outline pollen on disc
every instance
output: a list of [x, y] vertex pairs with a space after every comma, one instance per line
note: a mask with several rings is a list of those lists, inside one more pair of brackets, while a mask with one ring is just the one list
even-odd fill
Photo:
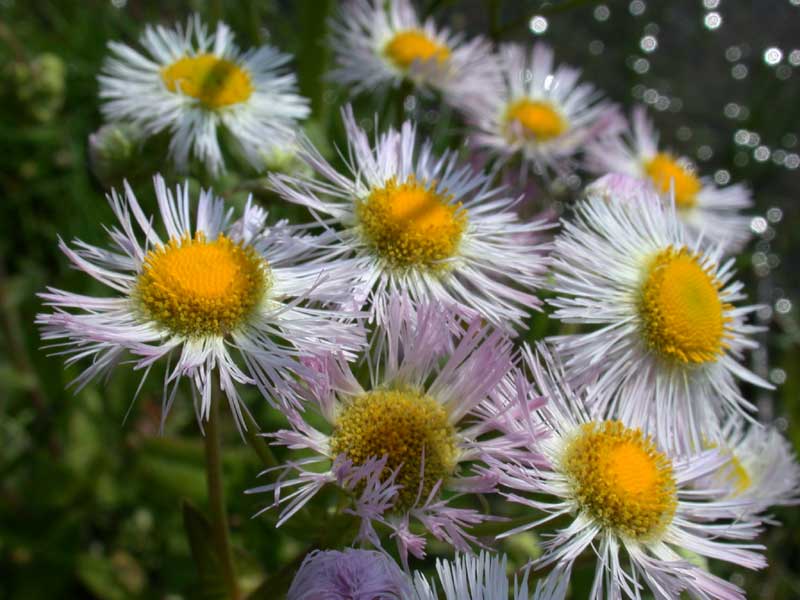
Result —
[[428, 267], [435, 268], [438, 263], [455, 255], [467, 224], [467, 215], [460, 203], [453, 203], [450, 196], [435, 189], [435, 182], [427, 185], [411, 176], [400, 184], [393, 177], [382, 188], [374, 189], [366, 199], [356, 202], [356, 213], [362, 233], [369, 246], [390, 266], [399, 268], [416, 267]]
[[561, 461], [561, 468], [569, 480], [576, 503], [596, 522], [618, 534], [640, 540], [650, 540], [658, 537], [673, 519], [677, 505], [676, 484], [670, 459], [656, 448], [653, 442], [638, 430], [631, 429], [616, 421], [586, 423], [570, 442]]
[[196, 56], [184, 57], [162, 69], [161, 76], [167, 89], [174, 93], [179, 92], [196, 99], [208, 109], [217, 109], [246, 101], [254, 91], [250, 75], [238, 65], [230, 61], [211, 54], [201, 54]]
[[[455, 431], [444, 408], [433, 398], [415, 390], [378, 390], [368, 392], [350, 401], [338, 417], [331, 441], [331, 449], [334, 454], [343, 454], [357, 465], [364, 464], [368, 459], [388, 457], [384, 475], [388, 476], [395, 469], [400, 469], [396, 482], [403, 486], [399, 494], [398, 507], [411, 507], [421, 490], [421, 497], [426, 498], [437, 482], [452, 475], [457, 461], [457, 453]], [[424, 455], [424, 476], [420, 476]]]
[[200, 232], [193, 238], [172, 239], [166, 244], [148, 251], [136, 285], [135, 296], [147, 316], [173, 333], [188, 336], [223, 335], [241, 325], [260, 301], [270, 285], [271, 271], [266, 261], [251, 248], [242, 245], [221, 234], [213, 241], [208, 240]]

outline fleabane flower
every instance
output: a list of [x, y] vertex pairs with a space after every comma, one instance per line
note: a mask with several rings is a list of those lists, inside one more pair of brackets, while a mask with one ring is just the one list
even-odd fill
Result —
[[380, 324], [387, 320], [387, 299], [395, 292], [407, 293], [415, 302], [430, 300], [453, 306], [472, 315], [480, 314], [494, 324], [508, 329], [514, 325], [521, 325], [529, 310], [541, 304], [532, 292], [541, 286], [546, 268], [544, 254], [549, 248], [541, 233], [552, 225], [544, 221], [523, 222], [513, 210], [517, 200], [503, 195], [503, 189], [493, 188], [489, 177], [457, 162], [455, 154], [434, 155], [429, 140], [418, 147], [415, 126], [407, 121], [399, 131], [391, 129], [377, 137], [374, 147], [348, 107], [343, 114], [348, 137], [349, 173], [339, 173], [307, 142], [301, 154], [318, 177], [270, 176], [270, 184], [283, 198], [330, 217], [324, 223], [338, 225], [342, 256], [354, 256], [363, 281], [361, 299], [370, 302], [372, 314]]
[[[311, 456], [290, 459], [285, 465], [263, 472], [280, 471], [275, 481], [253, 489], [249, 493], [271, 492], [274, 501], [265, 510], [285, 504], [277, 524], [285, 522], [326, 485], [336, 486], [351, 498], [346, 511], [362, 519], [358, 540], [382, 544], [372, 524], [379, 523], [390, 529], [404, 563], [408, 554], [424, 557], [425, 537], [409, 528], [414, 520], [435, 537], [464, 552], [475, 539], [465, 528], [492, 518], [480, 511], [449, 506], [452, 494], [489, 492], [494, 488], [496, 475], [489, 469], [478, 470], [485, 456], [492, 453], [513, 454], [514, 440], [490, 435], [510, 396], [525, 392], [525, 383], [514, 376], [513, 344], [497, 330], [491, 331], [477, 319], [467, 322], [434, 303], [413, 308], [407, 298], [396, 296], [390, 301], [388, 322], [372, 341], [372, 351], [364, 357], [371, 380], [363, 386], [345, 361], [332, 355], [317, 362], [327, 380], [309, 388], [305, 410], [287, 411], [290, 428], [269, 435], [273, 443], [311, 452]], [[324, 426], [314, 427], [320, 416]]]
[[234, 150], [242, 155], [257, 170], [263, 170], [265, 155], [293, 138], [297, 122], [309, 114], [308, 101], [297, 94], [296, 77], [284, 68], [292, 58], [270, 46], [263, 46], [243, 52], [235, 45], [232, 32], [226, 24], [219, 22], [211, 35], [197, 15], [184, 26], [178, 25], [173, 29], [147, 25], [140, 41], [143, 52], [118, 42], [109, 43], [111, 55], [105, 60], [99, 80], [103, 114], [109, 121], [129, 121], [151, 135], [168, 131], [171, 137], [169, 152], [178, 169], [186, 171], [191, 156], [203, 163], [213, 176], [225, 168], [218, 134], [221, 127], [234, 142]]
[[507, 499], [533, 510], [529, 522], [500, 535], [500, 539], [536, 527], [539, 534], [549, 521], [559, 518], [568, 522], [542, 539], [542, 556], [530, 562], [533, 569], [550, 568], [549, 574], [538, 582], [534, 598], [565, 598], [574, 562], [587, 551], [596, 554], [596, 573], [589, 597], [596, 600], [603, 598], [641, 598], [645, 587], [657, 598], [679, 598], [684, 591], [697, 598], [745, 599], [740, 588], [705, 571], [688, 560], [693, 554], [724, 561], [755, 570], [766, 566], [759, 546], [748, 542], [760, 532], [759, 522], [747, 517], [732, 518], [732, 511], [747, 505], [749, 501], [721, 498], [717, 487], [696, 485], [725, 464], [727, 459], [715, 449], [680, 458], [660, 448], [656, 439], [620, 420], [593, 419], [585, 410], [587, 398], [571, 389], [561, 367], [545, 347], [541, 347], [537, 356], [526, 346], [522, 354], [533, 379], [534, 392], [548, 400], [533, 416], [525, 411], [509, 411], [505, 425], [512, 434], [531, 430], [529, 445], [535, 453], [543, 455], [545, 462], [504, 461], [502, 486], [508, 488]]
[[463, 110], [473, 130], [471, 137], [476, 146], [487, 150], [505, 163], [519, 157], [523, 174], [532, 169], [541, 173], [551, 170], [558, 172], [567, 171], [574, 163], [574, 156], [589, 142], [617, 131], [623, 124], [615, 105], [603, 100], [601, 93], [588, 83], [580, 83], [580, 70], [564, 65], [555, 66], [552, 48], [542, 43], [538, 43], [531, 49], [515, 44], [507, 44], [501, 47], [498, 59], [502, 79], [500, 85], [484, 87], [464, 99]]
[[752, 202], [749, 190], [741, 184], [718, 187], [709, 179], [700, 175], [690, 160], [659, 147], [658, 134], [642, 106], [633, 110], [631, 130], [629, 136], [608, 136], [597, 140], [587, 147], [587, 167], [600, 175], [613, 172], [626, 174], [648, 182], [662, 197], [667, 203], [674, 199], [678, 216], [688, 229], [692, 241], [702, 238], [708, 246], [721, 246], [728, 253], [739, 251], [750, 238], [749, 217], [739, 214], [740, 210], [750, 207]]
[[288, 591], [287, 600], [411, 600], [412, 587], [410, 577], [403, 572], [395, 562], [382, 552], [351, 548], [347, 548], [342, 551], [314, 551], [305, 558]]
[[[451, 561], [436, 559], [436, 569], [444, 600], [509, 600], [509, 591], [512, 590], [511, 600], [528, 600], [527, 572], [520, 583], [515, 576], [512, 588], [506, 575], [507, 561], [505, 555], [496, 555], [483, 551], [478, 555], [458, 555]], [[415, 600], [437, 600], [442, 597], [438, 594], [436, 583], [428, 580], [421, 573], [417, 572], [414, 579]]]
[[37, 315], [43, 341], [54, 342], [70, 364], [89, 358], [92, 362], [75, 380], [78, 389], [132, 356], [134, 367], [147, 373], [159, 359], [167, 363], [164, 385], [163, 416], [169, 411], [183, 377], [190, 379], [198, 420], [208, 419], [213, 384], [223, 389], [238, 427], [245, 428], [243, 407], [235, 383], [253, 385], [276, 404], [293, 401], [294, 377], [311, 377], [314, 373], [300, 363], [299, 356], [343, 349], [350, 354], [362, 345], [363, 331], [351, 315], [323, 307], [328, 303], [340, 306], [353, 286], [348, 263], [319, 262], [318, 254], [326, 239], [309, 237], [302, 229], [281, 224], [265, 229], [266, 212], [248, 203], [241, 219], [231, 223], [232, 212], [209, 191], [201, 191], [197, 203], [190, 199], [188, 184], [170, 191], [160, 175], [153, 179], [161, 223], [146, 215], [126, 182], [123, 195], [113, 190], [108, 198], [120, 226], [110, 228], [111, 249], [105, 249], [77, 240], [70, 246], [59, 239], [59, 245], [74, 267], [110, 288], [116, 295], [105, 297], [87, 296], [51, 288], [39, 297], [54, 311]]
[[629, 185], [623, 193], [636, 201], [622, 201], [589, 187], [587, 198], [576, 205], [574, 220], [564, 220], [552, 254], [555, 297], [549, 301], [555, 309], [554, 317], [565, 322], [598, 326], [592, 331], [554, 337], [553, 341], [571, 376], [590, 386], [593, 411], [604, 418], [619, 419], [656, 437], [665, 448], [702, 449], [704, 441], [719, 439], [721, 421], [726, 413], [744, 415], [756, 409], [739, 393], [736, 378], [766, 388], [773, 387], [741, 364], [743, 352], [757, 345], [750, 335], [760, 329], [746, 324], [745, 317], [758, 307], [733, 305], [743, 298], [741, 282], [733, 281], [733, 259], [721, 263], [721, 249], [705, 250], [688, 242], [672, 205], [664, 205], [655, 194]]
[[452, 34], [446, 29], [437, 28], [432, 19], [421, 22], [410, 0], [351, 0], [344, 4], [338, 16], [331, 23], [332, 32], [331, 45], [336, 57], [336, 66], [330, 74], [331, 79], [350, 89], [354, 93], [371, 92], [380, 87], [397, 86], [406, 79], [423, 91], [433, 89], [442, 92], [446, 101], [459, 106], [466, 96], [500, 83], [496, 64], [489, 42], [477, 36], [468, 41], [459, 34]]
[[745, 423], [739, 419], [732, 419], [726, 424], [721, 441], [707, 445], [718, 449], [727, 459], [727, 463], [709, 477], [705, 484], [725, 491], [726, 497], [749, 501], [739, 510], [754, 513], [764, 513], [772, 507], [800, 504], [800, 468], [791, 444], [773, 427]]

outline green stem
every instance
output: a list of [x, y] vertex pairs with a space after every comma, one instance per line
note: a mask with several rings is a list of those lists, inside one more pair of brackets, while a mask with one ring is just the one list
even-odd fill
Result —
[[210, 515], [214, 542], [227, 588], [229, 600], [240, 600], [240, 594], [236, 575], [227, 517], [225, 506], [222, 471], [221, 440], [219, 425], [219, 406], [222, 400], [218, 377], [214, 376], [211, 381], [212, 389], [210, 410], [204, 438]]
[[397, 94], [395, 99], [396, 119], [396, 125], [398, 129], [402, 126], [406, 116], [405, 105], [406, 98], [413, 92], [413, 86], [412, 82], [405, 78], [397, 90]]
[[245, 435], [248, 443], [255, 452], [266, 468], [272, 468], [280, 464], [273, 452], [269, 444], [258, 433], [258, 426], [250, 413], [245, 413], [247, 421], [247, 428]]

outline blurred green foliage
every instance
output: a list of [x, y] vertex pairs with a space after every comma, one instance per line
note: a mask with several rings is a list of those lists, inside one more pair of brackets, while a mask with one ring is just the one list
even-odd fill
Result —
[[[261, 1], [133, 0], [126, 2], [31, 0], [0, 0], [0, 444], [0, 598], [94, 598], [107, 600], [221, 598], [213, 557], [207, 550], [206, 492], [202, 442], [187, 393], [177, 402], [161, 434], [160, 374], [155, 368], [138, 399], [130, 405], [141, 374], [120, 368], [108, 382], [97, 382], [76, 394], [66, 388], [78, 371], [43, 351], [32, 321], [40, 306], [35, 294], [49, 285], [89, 294], [105, 294], [103, 287], [69, 269], [56, 247], [58, 236], [102, 244], [106, 235], [101, 225], [113, 222], [100, 180], [119, 182], [122, 172], [90, 171], [88, 136], [100, 128], [96, 78], [108, 40], [134, 41], [146, 22], [173, 23], [198, 10], [207, 19], [225, 18], [244, 46], [268, 41], [294, 54], [302, 92], [311, 99], [314, 111], [306, 132], [330, 154], [343, 137], [337, 113], [348, 95], [325, 84], [323, 76], [330, 57], [324, 41], [325, 15], [335, 8], [334, 0]], [[624, 2], [608, 2], [613, 19], [596, 19], [594, 2], [434, 1], [422, 3], [455, 29], [493, 33], [505, 39], [531, 38], [525, 26], [532, 13], [548, 15], [548, 38], [562, 60], [584, 66], [589, 78], [626, 106], [634, 103], [636, 84], [682, 99], [683, 110], [655, 115], [668, 143], [689, 154], [706, 145], [714, 150], [703, 170], [727, 169], [735, 180], [751, 181], [760, 215], [770, 207], [781, 207], [784, 216], [767, 248], [784, 262], [766, 277], [755, 278], [748, 253], [738, 263], [753, 297], [770, 305], [782, 297], [797, 298], [797, 279], [791, 268], [800, 257], [796, 173], [772, 162], [742, 161], [732, 136], [737, 129], [758, 131], [764, 144], [791, 149], [789, 133], [797, 137], [798, 73], [781, 80], [759, 59], [762, 47], [795, 43], [800, 17], [788, 1], [770, 12], [755, 3], [743, 11], [721, 8], [725, 25], [718, 33], [702, 28], [703, 8], [651, 2], [644, 17], [631, 16]], [[225, 421], [224, 471], [237, 561], [245, 590], [267, 599], [289, 581], [301, 552], [311, 544], [335, 544], [338, 533], [353, 527], [351, 522], [330, 522], [327, 512], [337, 498], [324, 496], [320, 506], [276, 530], [274, 513], [250, 519], [266, 500], [241, 493], [256, 484], [263, 462]], [[712, 564], [712, 568], [748, 588], [753, 598], [800, 598], [800, 518], [794, 510], [777, 513], [786, 526], [770, 529], [764, 537], [771, 565], [766, 572], [754, 574]], [[786, 382], [775, 394], [775, 416], [783, 418], [796, 445], [800, 444], [800, 372], [796, 310], [775, 315], [767, 342], [770, 365], [784, 371]], [[141, 149], [117, 130], [106, 139], [129, 164], [125, 171], [147, 208], [154, 209], [149, 180], [153, 170], [164, 168], [164, 140], [149, 140]], [[429, 98], [418, 103], [413, 114], [440, 148], [460, 142], [464, 126]], [[227, 177], [216, 183], [218, 191], [240, 207], [250, 191], [271, 208], [272, 218], [308, 218], [301, 210], [280, 204], [252, 178]], [[661, 51], [651, 58], [647, 75], [629, 68], [647, 23], [659, 23]], [[744, 48], [750, 73], [746, 88], [730, 77], [725, 49], [735, 44]], [[255, 393], [247, 392], [244, 397], [265, 432], [280, 427], [280, 420]], [[355, 110], [367, 119], [376, 105], [383, 123], [391, 119], [390, 97], [358, 98]], [[537, 546], [533, 534], [515, 537], [506, 547], [516, 565], [524, 563]], [[747, 119], [731, 122], [721, 115], [728, 100], [749, 107]], [[553, 330], [545, 317], [535, 317], [529, 336], [538, 338]], [[590, 569], [576, 576], [575, 598], [590, 581]], [[289, 158], [277, 156], [276, 168], [293, 168]], [[690, 143], [677, 134], [681, 127], [691, 128]], [[604, 46], [600, 55], [588, 50], [596, 39]]]

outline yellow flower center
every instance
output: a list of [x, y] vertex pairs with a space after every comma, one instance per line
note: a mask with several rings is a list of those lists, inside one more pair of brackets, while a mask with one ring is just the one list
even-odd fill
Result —
[[440, 64], [444, 63], [450, 56], [450, 50], [445, 46], [429, 38], [424, 32], [417, 30], [407, 30], [396, 33], [384, 48], [384, 52], [397, 67], [404, 70], [409, 68], [415, 62], [424, 63], [433, 60]]
[[565, 133], [568, 128], [568, 123], [555, 109], [549, 102], [526, 99], [522, 99], [511, 104], [507, 109], [505, 119], [508, 126], [518, 123], [521, 127], [524, 137], [541, 141], [548, 141]]
[[[347, 403], [337, 419], [330, 443], [332, 452], [336, 455], [343, 454], [357, 465], [363, 464], [370, 458], [388, 457], [383, 477], [388, 477], [391, 471], [400, 468], [396, 481], [403, 486], [399, 493], [396, 508], [403, 510], [413, 505], [421, 488], [423, 502], [438, 481], [446, 479], [455, 472], [458, 454], [454, 427], [449, 422], [447, 412], [436, 400], [422, 393], [410, 390], [378, 390], [369, 392]], [[424, 476], [420, 477], [424, 451]]]
[[731, 319], [724, 313], [733, 307], [721, 301], [720, 292], [721, 283], [704, 269], [699, 260], [699, 256], [691, 253], [685, 248], [675, 249], [671, 246], [656, 255], [650, 263], [639, 301], [639, 311], [643, 326], [643, 334], [648, 346], [661, 356], [682, 363], [698, 364], [715, 360], [727, 346], [726, 341], [728, 334], [726, 327]]
[[234, 242], [221, 233], [215, 241], [207, 241], [203, 233], [197, 233], [194, 238], [171, 239], [166, 245], [160, 245], [148, 252], [134, 293], [146, 315], [175, 334], [189, 336], [223, 335], [243, 324], [271, 286], [271, 273], [268, 263], [251, 248]]
[[579, 433], [569, 444], [562, 458], [561, 466], [569, 481], [576, 501], [582, 510], [598, 523], [619, 535], [643, 541], [657, 539], [671, 522], [677, 507], [677, 494], [672, 464], [669, 458], [657, 450], [651, 439], [643, 435], [640, 430], [629, 429], [616, 420], [583, 424]]
[[366, 199], [356, 202], [356, 214], [366, 241], [384, 261], [393, 267], [403, 268], [419, 266], [437, 268], [442, 266], [440, 262], [455, 255], [467, 222], [467, 215], [459, 203], [452, 203], [453, 196], [435, 191], [435, 182], [427, 187], [412, 175], [403, 184], [398, 184], [394, 178], [390, 179], [383, 188], [373, 190]]
[[662, 193], [668, 193], [673, 185], [676, 208], [681, 209], [690, 209], [696, 204], [696, 197], [701, 188], [701, 181], [694, 172], [682, 164], [674, 157], [666, 153], [658, 153], [654, 158], [647, 162], [644, 166], [646, 172], [658, 190]]
[[211, 54], [201, 54], [196, 56], [184, 57], [161, 70], [161, 77], [168, 90], [173, 93], [181, 93], [195, 98], [206, 108], [212, 110], [246, 101], [255, 90], [249, 74], [237, 64]]

